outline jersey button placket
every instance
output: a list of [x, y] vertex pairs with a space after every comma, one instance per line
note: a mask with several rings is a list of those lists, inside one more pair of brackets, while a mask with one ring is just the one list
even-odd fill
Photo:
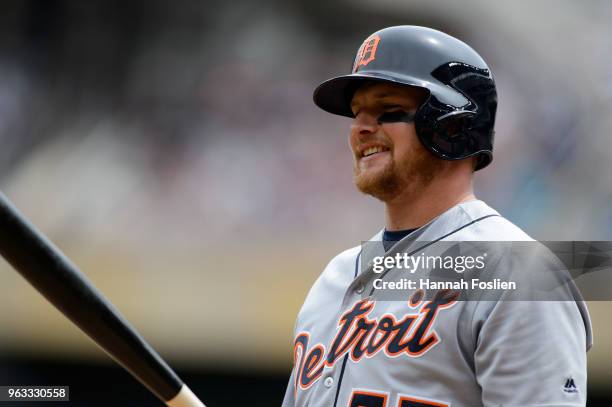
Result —
[[326, 377], [323, 383], [326, 388], [328, 388], [328, 389], [332, 387], [334, 383], [334, 381], [333, 377], [329, 376], [327, 377]]

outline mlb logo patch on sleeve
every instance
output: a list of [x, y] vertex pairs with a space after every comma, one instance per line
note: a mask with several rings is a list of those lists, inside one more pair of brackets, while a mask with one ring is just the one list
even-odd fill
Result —
[[579, 390], [575, 383], [573, 378], [571, 377], [570, 377], [565, 380], [565, 383], [563, 387], [563, 391], [568, 394], [574, 394], [579, 393]]

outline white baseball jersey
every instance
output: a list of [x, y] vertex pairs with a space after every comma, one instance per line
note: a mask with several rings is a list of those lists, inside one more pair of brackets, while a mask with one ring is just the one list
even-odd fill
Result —
[[[580, 299], [573, 301], [460, 301], [442, 292], [429, 302], [413, 296], [403, 301], [377, 301], [361, 294], [377, 275], [360, 265], [362, 247], [355, 247], [340, 254], [331, 261], [312, 287], [297, 317], [294, 340], [294, 365], [282, 406], [369, 407], [413, 407], [442, 406], [465, 407], [488, 406], [584, 406], [586, 402], [586, 352], [592, 343], [590, 321], [585, 305]], [[483, 202], [475, 200], [457, 205], [400, 241], [397, 245], [418, 245], [418, 241], [530, 241], [530, 237]], [[382, 231], [371, 240], [381, 241]]]

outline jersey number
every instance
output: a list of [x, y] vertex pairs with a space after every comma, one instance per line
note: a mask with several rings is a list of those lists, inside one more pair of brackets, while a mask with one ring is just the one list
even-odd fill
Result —
[[[388, 395], [383, 393], [378, 393], [370, 391], [358, 390], [354, 390], [348, 407], [387, 407]], [[417, 398], [410, 396], [400, 396], [396, 407], [449, 407], [449, 405], [445, 403], [434, 401]]]

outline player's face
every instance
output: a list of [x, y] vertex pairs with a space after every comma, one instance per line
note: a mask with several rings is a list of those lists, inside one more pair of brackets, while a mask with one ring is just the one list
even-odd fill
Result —
[[383, 201], [390, 201], [407, 188], [416, 188], [427, 184], [433, 177], [440, 160], [427, 150], [418, 139], [412, 117], [425, 98], [426, 90], [385, 83], [364, 84], [352, 98], [351, 108], [355, 116], [351, 128], [349, 140], [354, 157], [354, 180], [357, 187], [363, 192], [371, 195]]

